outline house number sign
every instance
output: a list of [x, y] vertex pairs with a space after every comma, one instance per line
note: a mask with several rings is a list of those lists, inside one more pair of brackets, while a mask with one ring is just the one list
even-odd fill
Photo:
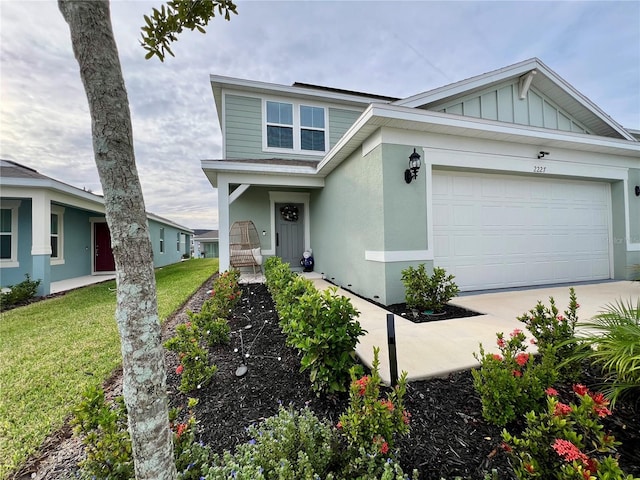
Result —
[[546, 171], [546, 167], [544, 166], [534, 166], [533, 168], [533, 172], [536, 173], [545, 173]]

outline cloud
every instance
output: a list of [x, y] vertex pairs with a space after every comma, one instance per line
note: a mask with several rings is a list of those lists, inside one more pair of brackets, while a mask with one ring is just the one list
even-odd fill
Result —
[[[136, 159], [148, 210], [192, 228], [217, 228], [217, 194], [200, 169], [200, 159], [222, 158], [221, 134], [209, 81], [210, 73], [285, 84], [297, 81], [399, 97], [412, 95], [536, 56], [625, 127], [640, 129], [640, 4], [636, 2], [465, 2], [409, 1], [405, 2], [357, 1], [268, 2], [239, 0], [238, 13], [229, 23], [217, 17], [208, 25], [206, 35], [186, 30], [172, 47], [176, 58], [145, 60], [139, 37], [144, 15], [162, 3], [158, 1], [113, 1], [110, 10], [130, 103]], [[54, 1], [3, 1], [0, 10], [0, 126], [2, 134], [0, 157], [16, 160], [64, 182], [101, 192], [93, 157], [88, 106], [71, 46], [69, 31]]]

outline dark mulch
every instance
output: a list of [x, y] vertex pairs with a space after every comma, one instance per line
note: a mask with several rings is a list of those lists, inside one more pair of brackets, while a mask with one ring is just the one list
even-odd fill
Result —
[[[347, 394], [318, 398], [311, 390], [307, 374], [299, 372], [299, 356], [285, 345], [271, 298], [264, 285], [243, 286], [243, 299], [230, 320], [232, 332], [230, 345], [213, 349], [209, 355], [218, 368], [212, 384], [188, 395], [200, 399], [195, 412], [199, 422], [201, 439], [216, 451], [231, 450], [240, 443], [248, 440], [244, 427], [275, 414], [280, 404], [301, 408], [308, 404], [319, 416], [334, 422], [347, 407]], [[412, 416], [410, 435], [398, 441], [400, 462], [405, 470], [419, 469], [421, 480], [451, 480], [458, 475], [470, 480], [483, 478], [484, 472], [497, 468], [501, 480], [514, 479], [507, 456], [501, 449], [500, 429], [482, 420], [480, 400], [474, 391], [470, 371], [463, 371], [444, 377], [408, 384], [405, 403]], [[77, 463], [82, 457], [81, 445], [70, 433], [68, 426], [52, 435], [37, 454], [13, 478], [43, 480], [64, 480], [77, 477]], [[605, 425], [623, 444], [619, 447], [621, 467], [628, 473], [640, 477], [640, 402], [638, 398], [617, 404], [613, 417], [607, 419]], [[206, 290], [212, 285], [210, 280], [177, 315], [164, 324], [163, 339], [171, 337], [176, 324], [188, 318], [184, 310], [198, 311], [208, 296]], [[177, 360], [173, 353], [167, 352], [169, 398], [173, 406], [186, 406], [186, 396], [177, 391], [179, 379], [175, 372]], [[120, 394], [122, 385], [116, 375], [107, 386], [109, 396]], [[600, 380], [590, 371], [582, 382], [592, 387]], [[234, 373], [242, 362], [248, 366], [248, 373], [239, 379]]]
[[[276, 413], [280, 404], [301, 408], [307, 405], [319, 415], [335, 423], [348, 404], [347, 394], [318, 398], [311, 390], [307, 374], [299, 372], [299, 358], [295, 351], [285, 345], [271, 297], [263, 285], [243, 286], [243, 299], [230, 320], [232, 331], [231, 344], [211, 351], [212, 360], [219, 368], [212, 384], [192, 394], [200, 400], [195, 412], [201, 426], [202, 440], [216, 451], [231, 450], [239, 443], [248, 440], [245, 427]], [[447, 478], [451, 480], [458, 475], [468, 479], [482, 479], [485, 472], [497, 469], [501, 480], [514, 479], [508, 458], [500, 447], [502, 429], [489, 424], [482, 419], [480, 401], [474, 390], [470, 371], [463, 371], [441, 378], [409, 383], [405, 399], [406, 405], [411, 414], [411, 434], [399, 442], [399, 459], [405, 470], [418, 469], [422, 480]], [[607, 422], [607, 427], [622, 442], [620, 463], [627, 472], [640, 476], [640, 405], [625, 403], [617, 406], [615, 416]], [[186, 397], [176, 391], [179, 379], [174, 370], [177, 364], [175, 358], [168, 361], [172, 403], [184, 404]], [[247, 374], [239, 379], [235, 374], [237, 367], [243, 363], [249, 368]], [[586, 378], [584, 383], [591, 384], [598, 379]]]
[[425, 311], [408, 309], [405, 302], [382, 307], [388, 311], [407, 319], [415, 323], [421, 323], [445, 320], [477, 316], [483, 314], [462, 307], [450, 304], [445, 305], [443, 312], [435, 313], [429, 313]]

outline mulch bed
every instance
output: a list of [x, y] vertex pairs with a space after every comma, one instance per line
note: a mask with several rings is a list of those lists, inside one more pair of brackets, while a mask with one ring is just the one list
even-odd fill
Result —
[[425, 311], [409, 309], [404, 302], [387, 306], [380, 306], [390, 312], [403, 317], [415, 323], [421, 323], [445, 320], [477, 316], [483, 314], [462, 307], [450, 304], [445, 305], [443, 312], [435, 313], [429, 313]]
[[[234, 311], [230, 323], [232, 332], [230, 345], [212, 348], [209, 359], [219, 367], [212, 383], [188, 395], [200, 399], [195, 411], [199, 426], [201, 439], [215, 451], [231, 450], [240, 443], [249, 440], [244, 428], [275, 414], [281, 404], [298, 408], [309, 406], [316, 414], [335, 423], [348, 404], [348, 394], [318, 397], [312, 392], [307, 373], [299, 373], [300, 362], [296, 352], [285, 345], [285, 338], [278, 326], [278, 320], [272, 300], [264, 285], [244, 285], [242, 301]], [[445, 377], [409, 383], [405, 400], [406, 407], [411, 413], [411, 433], [398, 442], [400, 463], [407, 473], [416, 467], [422, 480], [452, 480], [456, 476], [472, 479], [483, 479], [484, 473], [496, 468], [501, 480], [515, 479], [508, 458], [501, 448], [500, 428], [490, 425], [482, 418], [480, 401], [474, 390], [470, 371], [461, 371]], [[640, 477], [640, 400], [636, 398], [617, 404], [613, 416], [607, 419], [605, 425], [623, 444], [619, 449], [621, 466], [625, 472]], [[50, 443], [37, 461], [31, 461], [18, 478], [50, 479], [54, 480], [72, 478], [77, 471], [75, 464], [81, 456], [76, 442], [59, 433], [60, 441]], [[177, 358], [169, 351], [167, 357], [169, 395], [172, 406], [185, 406], [188, 397], [178, 392], [179, 378], [175, 373]], [[197, 312], [207, 296], [210, 280], [184, 307]], [[163, 340], [172, 336], [176, 324], [187, 319], [184, 310], [164, 325]], [[242, 363], [248, 367], [247, 373], [241, 377], [236, 377], [236, 370]], [[583, 382], [590, 386], [599, 380], [590, 373]], [[108, 386], [112, 394], [118, 394], [118, 380]]]
[[[285, 345], [285, 337], [280, 331], [274, 305], [265, 285], [243, 286], [243, 298], [230, 320], [232, 332], [230, 345], [211, 350], [211, 359], [219, 368], [212, 384], [192, 394], [200, 400], [194, 414], [200, 423], [202, 439], [216, 451], [231, 450], [239, 443], [249, 440], [245, 431], [246, 427], [276, 413], [280, 404], [297, 408], [308, 406], [318, 415], [335, 423], [348, 404], [347, 394], [319, 398], [312, 392], [307, 373], [299, 373], [299, 357], [295, 351]], [[470, 371], [461, 371], [445, 377], [409, 383], [405, 403], [412, 416], [410, 434], [398, 442], [400, 461], [406, 472], [416, 468], [422, 480], [461, 477], [481, 480], [486, 472], [496, 469], [501, 480], [515, 479], [508, 458], [500, 447], [502, 428], [489, 424], [482, 418], [480, 401], [474, 390]], [[623, 442], [621, 464], [626, 472], [640, 475], [640, 405], [620, 404], [606, 426]], [[175, 358], [168, 363], [172, 403], [183, 405], [187, 398], [176, 391], [179, 379], [174, 370], [177, 364]], [[248, 367], [247, 374], [239, 379], [234, 372], [241, 363]]]

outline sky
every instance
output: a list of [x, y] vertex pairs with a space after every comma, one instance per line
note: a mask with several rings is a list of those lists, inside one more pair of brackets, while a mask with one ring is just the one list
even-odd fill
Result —
[[[143, 16], [163, 2], [113, 0], [111, 14], [131, 109], [136, 160], [147, 210], [193, 229], [217, 229], [217, 194], [201, 170], [200, 160], [222, 158], [222, 138], [208, 75], [213, 74], [290, 85], [295, 81], [396, 97], [406, 97], [538, 56], [543, 62], [625, 128], [640, 130], [640, 1], [557, 1], [553, 2], [495, 1], [238, 1], [238, 14], [228, 22], [218, 16], [208, 25], [206, 34], [184, 31], [172, 48], [176, 58], [144, 60], [145, 52], [139, 43]], [[89, 109], [70, 42], [69, 30], [54, 0], [0, 0], [0, 158], [18, 162], [64, 183], [102, 193], [92, 149]]]

